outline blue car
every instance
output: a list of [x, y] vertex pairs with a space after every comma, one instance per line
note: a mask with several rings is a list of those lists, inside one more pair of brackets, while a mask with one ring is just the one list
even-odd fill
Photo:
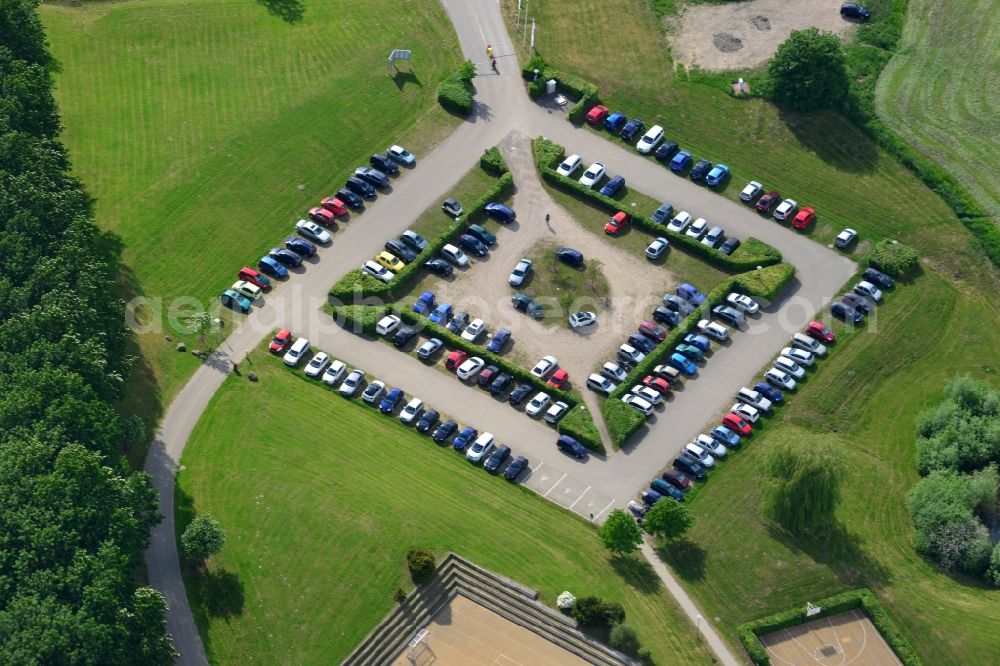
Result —
[[459, 433], [454, 440], [453, 445], [456, 451], [462, 451], [474, 441], [478, 436], [478, 432], [475, 428], [467, 427]]
[[285, 239], [285, 244], [286, 248], [303, 257], [310, 257], [314, 255], [317, 249], [316, 245], [306, 239], [295, 236], [290, 236]]
[[719, 442], [728, 448], [735, 448], [740, 446], [741, 437], [737, 433], [724, 426], [720, 425], [715, 428], [710, 434], [713, 439]]
[[221, 294], [220, 299], [223, 305], [244, 314], [248, 313], [252, 304], [249, 299], [232, 289], [228, 289]]
[[678, 501], [683, 501], [685, 496], [682, 491], [660, 478], [655, 478], [650, 483], [650, 489], [655, 492], [663, 496], [668, 496]]
[[600, 189], [600, 194], [610, 197], [614, 197], [624, 186], [625, 182], [625, 178], [619, 175], [612, 178]]
[[497, 331], [490, 340], [487, 346], [487, 350], [494, 353], [499, 353], [510, 338], [512, 332], [508, 329], [504, 328]]
[[269, 256], [263, 256], [258, 263], [258, 269], [265, 274], [280, 279], [286, 279], [288, 276], [287, 268]]
[[707, 185], [712, 187], [717, 186], [723, 182], [729, 175], [729, 167], [724, 164], [716, 164], [709, 172], [705, 179]]
[[303, 257], [290, 249], [274, 247], [268, 252], [269, 256], [285, 266], [297, 267], [302, 263]]
[[691, 162], [692, 156], [690, 152], [682, 150], [673, 157], [669, 163], [670, 170], [675, 173], [681, 173]]
[[754, 385], [753, 389], [759, 392], [774, 403], [779, 403], [783, 402], [783, 396], [782, 392], [765, 381], [761, 381]]
[[420, 314], [425, 314], [433, 308], [435, 304], [435, 294], [431, 291], [424, 291], [417, 299], [412, 308], [413, 312]]
[[676, 288], [677, 295], [696, 306], [700, 306], [705, 301], [705, 295], [700, 292], [696, 287], [688, 283], [684, 283]]
[[627, 343], [645, 353], [650, 353], [655, 349], [656, 343], [644, 335], [640, 331], [629, 336]]
[[507, 224], [516, 220], [516, 213], [510, 208], [502, 204], [494, 202], [486, 203], [484, 210], [488, 216], [496, 220], [502, 224]]
[[673, 206], [669, 203], [662, 203], [652, 215], [652, 220], [658, 224], [667, 224], [673, 216]]
[[578, 268], [582, 268], [584, 261], [584, 256], [578, 251], [574, 249], [566, 247], [561, 247], [555, 251], [556, 258], [569, 265]]
[[462, 234], [459, 239], [459, 246], [475, 256], [480, 257], [486, 256], [488, 253], [488, 247], [478, 239], [471, 235], [467, 234]]
[[626, 141], [631, 141], [635, 138], [637, 134], [641, 134], [645, 128], [645, 125], [643, 121], [639, 119], [633, 119], [625, 124], [619, 133], [622, 139]]
[[395, 409], [402, 400], [404, 396], [403, 390], [398, 388], [394, 388], [383, 397], [379, 405], [380, 413], [388, 414], [395, 410]]
[[668, 364], [688, 376], [693, 375], [697, 370], [697, 366], [682, 354], [674, 352], [668, 360]]
[[614, 112], [605, 119], [604, 126], [607, 130], [618, 133], [628, 120], [625, 114], [621, 112]]
[[445, 303], [443, 303], [438, 305], [428, 317], [431, 322], [442, 324], [446, 323], [451, 318], [452, 312], [452, 305]]
[[692, 333], [684, 336], [683, 341], [684, 343], [695, 346], [704, 352], [710, 351], [710, 341], [706, 336]]

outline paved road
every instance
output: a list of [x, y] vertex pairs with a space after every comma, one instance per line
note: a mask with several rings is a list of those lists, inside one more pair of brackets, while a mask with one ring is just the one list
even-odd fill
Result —
[[[496, 3], [489, 0], [445, 3], [466, 57], [478, 63], [482, 76], [476, 79], [477, 98], [473, 116], [413, 169], [394, 181], [392, 194], [380, 197], [368, 210], [340, 227], [331, 246], [320, 251], [318, 259], [293, 276], [235, 329], [214, 355], [195, 373], [171, 405], [152, 443], [145, 467], [160, 493], [162, 523], [154, 529], [147, 559], [151, 584], [165, 594], [168, 602], [167, 627], [184, 664], [204, 664], [208, 662], [185, 596], [176, 550], [173, 507], [175, 475], [186, 441], [209, 401], [228, 373], [232, 360], [239, 360], [278, 326], [289, 325], [314, 337], [318, 346], [349, 359], [365, 359], [360, 365], [406, 388], [435, 386], [433, 400], [448, 412], [522, 446], [536, 464], [527, 484], [544, 496], [581, 513], [601, 518], [611, 502], [621, 505], [672, 457], [673, 453], [729, 402], [726, 396], [751, 377], [772, 357], [794, 327], [779, 326], [785, 311], [798, 310], [794, 323], [805, 321], [854, 272], [854, 264], [823, 247], [774, 224], [767, 224], [745, 209], [687, 181], [586, 129], [577, 129], [565, 121], [563, 110], [540, 107], [527, 99]], [[632, 445], [608, 459], [579, 464], [555, 454], [546, 426], [495, 408], [489, 397], [413, 360], [403, 362], [388, 353], [371, 354], [371, 343], [336, 329], [320, 311], [330, 285], [381, 247], [385, 238], [402, 232], [420, 211], [435, 203], [477, 161], [480, 154], [516, 128], [531, 135], [547, 135], [588, 159], [603, 158], [612, 173], [621, 173], [637, 189], [708, 217], [739, 236], [754, 235], [781, 249], [786, 259], [802, 269], [793, 293], [797, 306], [764, 314], [755, 333], [738, 334], [732, 346], [721, 349], [675, 400], [683, 409], [668, 405]], [[493, 43], [501, 75], [492, 74], [485, 56], [485, 43]], [[678, 600], [691, 617], [693, 604]], [[716, 652], [728, 664], [732, 654]], [[532, 211], [519, 211], [526, 222]], [[721, 641], [711, 647], [725, 650]], [[668, 570], [657, 571], [669, 580]], [[713, 630], [703, 622], [706, 635]]]

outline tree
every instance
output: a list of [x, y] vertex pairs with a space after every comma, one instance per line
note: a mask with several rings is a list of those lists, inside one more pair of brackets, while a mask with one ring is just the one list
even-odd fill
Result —
[[606, 521], [599, 529], [599, 535], [605, 547], [610, 551], [619, 556], [630, 553], [635, 552], [642, 541], [642, 533], [634, 519], [621, 509], [616, 509], [610, 513]]
[[640, 642], [636, 633], [629, 625], [622, 623], [613, 625], [609, 637], [609, 645], [613, 648], [633, 657], [637, 656], [640, 646]]
[[768, 79], [764, 90], [768, 97], [783, 107], [798, 111], [809, 111], [822, 108], [835, 108], [843, 106], [847, 99], [849, 83], [844, 54], [839, 38], [832, 33], [820, 32], [816, 27], [794, 32], [778, 48], [768, 67]]
[[407, 554], [407, 564], [410, 571], [412, 580], [417, 584], [422, 584], [430, 581], [434, 574], [436, 565], [435, 557], [429, 549], [423, 548], [411, 548]]
[[225, 543], [225, 533], [218, 521], [207, 514], [198, 517], [191, 521], [181, 536], [181, 542], [184, 555], [192, 562], [198, 564], [203, 562], [209, 557], [219, 552]]
[[571, 616], [584, 626], [611, 626], [623, 622], [625, 618], [624, 608], [618, 602], [607, 602], [596, 596], [588, 596], [576, 600], [570, 612]]
[[833, 522], [836, 504], [839, 498], [840, 484], [843, 468], [840, 453], [835, 445], [821, 438], [808, 441], [800, 441], [788, 439], [777, 441], [767, 453], [763, 465], [767, 483], [764, 494], [764, 513], [791, 533], [800, 534], [829, 525]]
[[986, 575], [987, 582], [991, 583], [995, 587], [1000, 588], [1000, 544], [996, 544], [993, 549], [988, 569]]
[[959, 377], [950, 381], [945, 387], [946, 401], [921, 413], [917, 419], [917, 464], [919, 472], [926, 474], [934, 470], [949, 469], [961, 471], [974, 471], [995, 463], [1000, 463], [1000, 391], [986, 383], [966, 377]]
[[647, 532], [655, 536], [666, 539], [674, 539], [685, 533], [693, 524], [693, 517], [686, 505], [671, 499], [663, 499], [655, 504], [644, 516], [643, 527]]

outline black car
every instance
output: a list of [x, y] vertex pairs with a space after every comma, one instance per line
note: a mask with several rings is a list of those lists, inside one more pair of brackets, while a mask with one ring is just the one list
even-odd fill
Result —
[[416, 253], [408, 246], [399, 240], [391, 239], [385, 243], [385, 249], [399, 258], [406, 263], [412, 262], [416, 257]]
[[679, 145], [676, 141], [668, 140], [664, 140], [656, 149], [654, 153], [655, 158], [660, 161], [665, 161], [671, 159], [679, 150]]
[[711, 312], [713, 316], [724, 321], [733, 326], [740, 327], [745, 320], [745, 317], [738, 311], [731, 307], [722, 305], [719, 305], [712, 308]]
[[377, 195], [374, 187], [364, 180], [353, 176], [348, 178], [345, 185], [348, 190], [361, 197], [372, 199]]
[[874, 283], [883, 288], [890, 288], [894, 287], [894, 282], [892, 278], [886, 274], [874, 268], [867, 268], [863, 274], [863, 278], [868, 281]]
[[490, 472], [494, 472], [498, 471], [502, 464], [510, 456], [510, 447], [506, 445], [501, 445], [496, 447], [486, 460], [483, 466], [486, 471]]
[[445, 261], [440, 259], [433, 259], [424, 263], [424, 267], [430, 272], [441, 277], [448, 277], [452, 275], [454, 270], [453, 266]]
[[527, 383], [523, 383], [517, 385], [511, 393], [508, 399], [509, 404], [513, 406], [520, 406], [533, 390], [533, 386]]
[[653, 352], [657, 344], [641, 333], [637, 332], [629, 336], [628, 340], [628, 344], [645, 353]]
[[487, 255], [489, 251], [486, 245], [477, 238], [469, 234], [462, 234], [459, 239], [458, 245], [463, 249], [477, 257], [482, 257]]
[[704, 466], [698, 461], [687, 453], [683, 453], [673, 460], [673, 466], [674, 468], [697, 480], [705, 480], [707, 477], [707, 472]]
[[494, 365], [489, 365], [481, 371], [477, 379], [477, 384], [480, 388], [487, 389], [492, 381], [497, 375], [499, 372], [499, 368]]
[[585, 459], [588, 454], [586, 447], [573, 438], [567, 435], [560, 435], [557, 441], [557, 448], [561, 451], [568, 454], [577, 459]]
[[406, 326], [398, 330], [393, 337], [392, 344], [397, 348], [402, 348], [412, 340], [417, 334], [417, 328]]
[[399, 173], [399, 167], [393, 160], [386, 156], [377, 154], [373, 154], [369, 161], [373, 168], [389, 175], [395, 175]]
[[295, 236], [290, 236], [285, 239], [285, 247], [295, 253], [303, 257], [308, 257], [312, 256], [316, 253], [317, 249], [316, 245], [305, 239]]
[[495, 396], [500, 394], [508, 388], [513, 381], [513, 377], [506, 373], [501, 373], [493, 380], [489, 387], [490, 393]]
[[523, 456], [518, 456], [508, 465], [504, 472], [504, 478], [510, 481], [515, 481], [520, 474], [528, 467], [528, 459]]
[[645, 129], [645, 125], [643, 121], [639, 119], [633, 119], [626, 123], [625, 125], [619, 133], [621, 138], [626, 141], [632, 141], [636, 135], [642, 133]]
[[337, 191], [335, 196], [352, 209], [360, 209], [364, 207], [364, 200], [362, 197], [345, 187]]
[[719, 252], [725, 255], [731, 255], [734, 251], [740, 247], [741, 243], [739, 239], [730, 237], [719, 247]]
[[451, 320], [446, 324], [446, 328], [453, 333], [458, 334], [467, 326], [470, 320], [468, 314], [462, 310], [458, 312], [454, 313]]
[[390, 182], [388, 176], [379, 170], [368, 167], [359, 167], [355, 169], [354, 175], [378, 189], [383, 189], [389, 186]]
[[439, 411], [431, 409], [423, 412], [416, 425], [416, 430], [421, 433], [428, 433], [438, 420], [439, 416]]
[[458, 424], [452, 420], [447, 420], [435, 429], [432, 435], [433, 440], [438, 443], [442, 443], [458, 430]]
[[302, 256], [291, 250], [284, 248], [272, 248], [268, 253], [271, 258], [286, 266], [293, 267], [299, 266], [302, 262]]
[[661, 306], [654, 309], [652, 316], [654, 321], [657, 323], [666, 325], [672, 328], [677, 326], [683, 318], [679, 313]]
[[855, 21], [863, 22], [868, 20], [871, 14], [870, 10], [858, 3], [847, 2], [842, 4], [840, 11], [842, 18]]
[[702, 159], [697, 161], [691, 169], [690, 174], [690, 179], [695, 182], [701, 182], [712, 168], [713, 164], [708, 160]]
[[558, 259], [569, 265], [580, 269], [583, 266], [584, 258], [581, 252], [574, 249], [566, 247], [562, 247], [556, 250], [555, 255]]
[[871, 309], [871, 304], [869, 300], [864, 297], [854, 293], [849, 292], [842, 295], [841, 300], [848, 305], [866, 315], [870, 313]]
[[842, 302], [838, 301], [831, 304], [831, 314], [847, 323], [852, 323], [856, 325], [860, 324], [863, 320], [863, 314]]

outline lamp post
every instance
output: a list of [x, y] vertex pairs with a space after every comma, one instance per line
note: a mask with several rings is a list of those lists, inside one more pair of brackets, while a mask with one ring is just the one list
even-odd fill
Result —
[[699, 640], [701, 639], [700, 624], [703, 618], [700, 614], [696, 614], [696, 633]]

